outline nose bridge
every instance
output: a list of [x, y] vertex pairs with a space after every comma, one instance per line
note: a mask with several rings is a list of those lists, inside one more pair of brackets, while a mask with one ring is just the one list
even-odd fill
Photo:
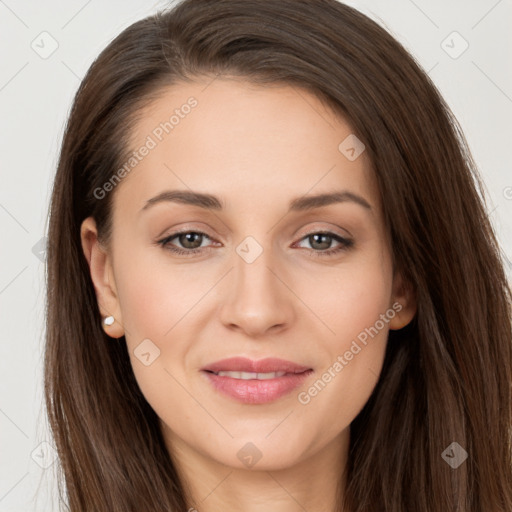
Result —
[[235, 260], [235, 265], [233, 276], [235, 281], [234, 286], [234, 290], [239, 300], [262, 301], [267, 305], [276, 300], [276, 296], [280, 293], [276, 277], [271, 270], [274, 259], [268, 237], [261, 243], [252, 236], [247, 236], [236, 248], [237, 257]]
[[222, 320], [225, 324], [236, 325], [244, 330], [253, 334], [264, 331], [273, 326], [289, 323], [292, 310], [290, 299], [290, 293], [285, 285], [278, 276], [279, 272], [275, 264], [276, 259], [272, 253], [270, 237], [265, 238], [266, 242], [265, 246], [253, 237], [248, 235], [235, 249], [234, 267], [231, 276], [228, 293], [229, 297], [224, 303], [222, 314]]
[[264, 247], [257, 242], [253, 237], [248, 237], [236, 248], [237, 257], [235, 261], [234, 275], [236, 292], [242, 294], [256, 297], [262, 294], [271, 294], [276, 284], [274, 275], [270, 270], [273, 258], [271, 252], [268, 246]]

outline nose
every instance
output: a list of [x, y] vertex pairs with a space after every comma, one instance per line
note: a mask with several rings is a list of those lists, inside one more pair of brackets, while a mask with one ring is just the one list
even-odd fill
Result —
[[227, 291], [223, 298], [220, 313], [220, 320], [228, 329], [240, 331], [251, 337], [262, 337], [270, 333], [274, 334], [289, 327], [293, 321], [295, 313], [293, 305], [294, 293], [290, 288], [289, 277], [287, 271], [279, 271], [282, 267], [275, 264], [270, 257], [269, 249], [263, 251], [257, 259], [249, 263], [236, 253], [234, 260], [234, 267], [227, 277], [224, 285]]

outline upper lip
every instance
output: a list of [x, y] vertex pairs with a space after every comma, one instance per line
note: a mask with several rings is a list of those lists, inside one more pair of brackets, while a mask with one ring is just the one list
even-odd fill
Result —
[[275, 358], [268, 358], [257, 360], [253, 360], [243, 357], [233, 357], [214, 362], [202, 368], [202, 370], [214, 372], [225, 371], [232, 371], [256, 373], [287, 372], [285, 373], [301, 373], [312, 368], [305, 366], [286, 360]]

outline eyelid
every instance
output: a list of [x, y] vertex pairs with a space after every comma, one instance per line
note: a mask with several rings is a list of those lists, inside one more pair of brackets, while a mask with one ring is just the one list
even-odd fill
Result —
[[[326, 227], [328, 228], [318, 226], [314, 226], [314, 227], [310, 229], [305, 233], [301, 235], [301, 238], [314, 234], [319, 233], [331, 233], [343, 238], [347, 239], [348, 238], [353, 239], [354, 237], [347, 229], [339, 228], [338, 226]], [[294, 236], [298, 236], [298, 231]], [[341, 230], [345, 233], [340, 233]]]
[[173, 233], [174, 235], [183, 233], [194, 232], [208, 234], [208, 228], [201, 226], [197, 226], [186, 224], [184, 227], [168, 228], [162, 231], [155, 237], [157, 240], [162, 238], [166, 238]]
[[[173, 231], [168, 234], [164, 234], [157, 238], [156, 243], [160, 244], [163, 242], [171, 240], [178, 237], [180, 234], [195, 233], [201, 235], [212, 241], [212, 242], [219, 243], [217, 239], [209, 235], [205, 230], [199, 229], [190, 228], [180, 229], [176, 231]], [[193, 250], [188, 250], [191, 251]]]

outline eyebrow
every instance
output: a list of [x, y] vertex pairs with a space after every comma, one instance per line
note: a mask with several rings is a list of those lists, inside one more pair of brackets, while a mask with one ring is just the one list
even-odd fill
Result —
[[[222, 211], [225, 205], [223, 201], [214, 195], [187, 190], [169, 190], [161, 193], [147, 201], [141, 210], [141, 212], [159, 203], [166, 202], [172, 202], [199, 207], [207, 210]], [[306, 211], [338, 203], [351, 202], [358, 204], [366, 209], [371, 210], [371, 205], [363, 197], [349, 191], [342, 190], [329, 193], [325, 193], [314, 195], [304, 196], [293, 199], [289, 204], [289, 211], [294, 212]]]

